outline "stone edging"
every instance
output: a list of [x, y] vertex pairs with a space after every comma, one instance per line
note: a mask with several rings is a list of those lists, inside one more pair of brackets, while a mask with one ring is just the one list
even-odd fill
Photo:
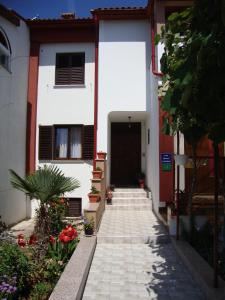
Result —
[[197, 283], [199, 284], [200, 288], [205, 295], [207, 300], [225, 300], [225, 282], [219, 277], [219, 288], [213, 288], [213, 270], [211, 266], [186, 242], [182, 240], [176, 242], [175, 238], [170, 238], [177, 252], [183, 261]]
[[81, 239], [77, 247], [67, 265], [59, 280], [54, 289], [49, 299], [50, 300], [80, 300], [82, 297], [88, 275], [90, 267], [95, 250], [97, 240], [96, 236], [88, 237], [83, 236]]

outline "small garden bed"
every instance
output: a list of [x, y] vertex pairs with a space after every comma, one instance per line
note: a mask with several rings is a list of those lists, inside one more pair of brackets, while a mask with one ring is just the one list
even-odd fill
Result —
[[14, 187], [26, 193], [30, 198], [39, 200], [40, 205], [36, 212], [36, 216], [34, 233], [27, 237], [22, 234], [18, 235], [17, 239], [14, 239], [7, 234], [7, 229], [4, 223], [0, 221], [0, 300], [22, 299], [43, 300], [48, 299], [53, 289], [79, 242], [79, 235], [83, 228], [77, 226], [66, 221], [65, 217], [68, 207], [67, 203], [64, 198], [64, 194], [73, 190], [79, 186], [79, 182], [75, 179], [67, 177], [57, 168], [52, 166], [45, 166], [36, 171], [24, 179], [11, 170], [11, 182]]
[[6, 240], [0, 240], [0, 259], [1, 263], [0, 268], [0, 295], [1, 299], [48, 299], [53, 289], [65, 267], [77, 245], [79, 241], [78, 233], [75, 227], [71, 225], [67, 225], [56, 237], [51, 235], [47, 238], [39, 238], [33, 233], [27, 240], [21, 233], [18, 237], [17, 243]]

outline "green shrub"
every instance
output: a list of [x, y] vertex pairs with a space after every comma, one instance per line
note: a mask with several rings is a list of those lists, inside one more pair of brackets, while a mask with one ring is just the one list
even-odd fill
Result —
[[0, 277], [2, 278], [7, 277], [7, 280], [10, 281], [14, 278], [15, 278], [15, 284], [19, 293], [23, 294], [28, 291], [29, 287], [28, 280], [28, 275], [30, 268], [30, 266], [29, 261], [27, 257], [21, 250], [17, 245], [8, 243], [6, 242], [1, 242], [0, 245]]
[[51, 293], [53, 286], [48, 282], [38, 282], [34, 287], [30, 296], [30, 299], [35, 300], [47, 300], [49, 297]]

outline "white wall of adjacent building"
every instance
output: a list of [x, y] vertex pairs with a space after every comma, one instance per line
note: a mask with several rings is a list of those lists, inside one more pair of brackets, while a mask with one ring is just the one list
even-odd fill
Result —
[[[39, 130], [38, 131], [40, 125], [74, 125], [78, 124], [89, 125], [94, 125], [94, 55], [95, 51], [94, 44], [90, 43], [70, 43], [66, 44], [42, 44], [40, 48], [39, 74], [38, 83], [37, 115], [36, 156], [36, 166], [43, 166], [44, 162], [38, 160]], [[85, 52], [85, 85], [75, 86], [55, 86], [55, 71], [56, 53], [75, 53], [77, 52]], [[92, 161], [79, 160], [73, 161], [64, 160], [64, 161], [53, 160], [46, 163], [56, 165], [68, 176], [74, 177], [80, 181], [81, 187], [66, 195], [68, 197], [73, 197], [82, 198], [82, 207], [84, 208], [88, 202], [87, 194], [91, 186], [91, 181]]]
[[25, 174], [26, 136], [26, 120], [27, 98], [28, 70], [29, 48], [29, 31], [25, 23], [21, 19], [20, 26], [17, 27], [4, 18], [0, 16], [0, 28], [3, 29], [7, 36], [11, 47], [12, 53], [10, 60], [10, 71], [6, 70], [3, 66], [0, 65], [0, 154], [0, 214], [3, 220], [8, 224], [12, 224], [18, 222], [26, 217], [26, 199], [24, 194], [12, 188], [9, 179], [9, 170], [10, 168], [16, 171], [19, 175], [24, 176]]

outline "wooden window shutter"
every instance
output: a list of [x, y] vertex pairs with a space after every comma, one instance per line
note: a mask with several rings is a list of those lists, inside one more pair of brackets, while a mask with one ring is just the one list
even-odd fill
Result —
[[84, 84], [85, 64], [85, 53], [63, 53], [65, 54], [59, 53], [61, 54], [56, 54], [56, 65], [55, 80], [55, 84], [58, 85], [63, 85], [80, 84]]
[[39, 160], [50, 160], [52, 159], [53, 147], [53, 126], [39, 126]]
[[92, 125], [87, 125], [85, 126], [84, 127], [83, 144], [83, 159], [91, 160], [93, 159], [94, 145], [94, 126]]
[[71, 79], [70, 77], [71, 84], [84, 84], [84, 80], [85, 60], [85, 54], [83, 53], [75, 53], [77, 54], [72, 54], [70, 60], [71, 58], [71, 64], [70, 72]]
[[69, 204], [68, 211], [68, 215], [71, 217], [80, 217], [81, 215], [82, 204], [80, 203], [82, 203], [82, 199], [80, 198], [68, 198], [68, 206]]

